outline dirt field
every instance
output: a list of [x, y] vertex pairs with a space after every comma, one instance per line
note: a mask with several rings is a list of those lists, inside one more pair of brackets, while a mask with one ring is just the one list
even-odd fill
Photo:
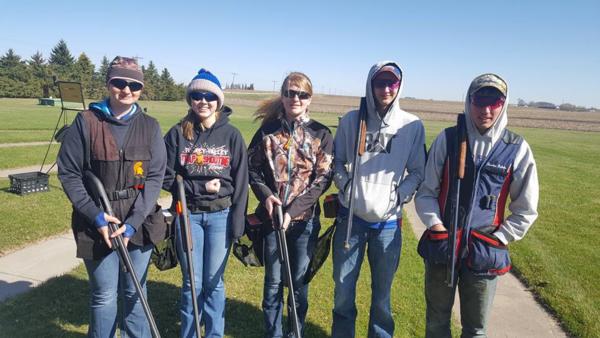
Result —
[[[511, 105], [508, 110], [509, 116], [509, 126], [587, 131], [600, 132], [600, 112], [571, 112], [555, 110], [515, 106]], [[401, 99], [401, 107], [405, 110], [415, 114], [424, 120], [441, 121], [454, 121], [456, 114], [463, 111], [464, 103], [460, 102], [411, 99]], [[356, 109], [359, 104], [359, 97], [322, 95], [315, 94], [311, 106], [312, 111], [328, 112], [342, 114], [352, 109]], [[236, 91], [227, 93], [227, 104], [256, 107], [258, 103], [273, 92], [251, 92]]]

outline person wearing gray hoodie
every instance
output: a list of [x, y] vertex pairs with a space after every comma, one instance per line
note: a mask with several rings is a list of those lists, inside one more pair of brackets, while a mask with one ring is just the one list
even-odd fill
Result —
[[[410, 200], [423, 179], [426, 159], [424, 127], [418, 117], [402, 110], [399, 104], [399, 99], [404, 80], [402, 70], [396, 62], [384, 61], [372, 66], [367, 79], [364, 109], [366, 109], [366, 130], [364, 138], [358, 136], [360, 110], [349, 111], [340, 121], [334, 141], [334, 181], [339, 190], [338, 198], [340, 206], [336, 220], [336, 229], [333, 241], [333, 277], [335, 282], [332, 337], [354, 337], [357, 312], [355, 302], [356, 284], [366, 250], [371, 272], [371, 284], [372, 292], [368, 337], [393, 337], [394, 323], [391, 313], [390, 295], [392, 282], [400, 261], [401, 243], [402, 205]], [[347, 249], [344, 244], [348, 226], [349, 205], [351, 185], [354, 185], [354, 196], [353, 221]], [[356, 182], [352, 182], [355, 145], [361, 141], [365, 151], [359, 156]]]
[[[419, 243], [418, 250], [425, 262], [426, 337], [451, 337], [450, 323], [456, 288], [458, 286], [461, 308], [462, 337], [485, 337], [487, 323], [496, 288], [497, 277], [509, 271], [511, 267], [507, 244], [522, 239], [538, 216], [537, 209], [539, 190], [536, 166], [531, 149], [523, 138], [507, 129], [508, 88], [506, 82], [497, 75], [488, 73], [476, 77], [470, 85], [466, 96], [464, 115], [459, 116], [466, 128], [466, 152], [464, 176], [459, 189], [456, 183], [458, 136], [456, 125], [448, 128], [439, 134], [430, 148], [424, 180], [415, 198], [415, 204], [418, 215], [427, 228]], [[454, 205], [458, 196], [457, 251], [455, 280], [447, 280], [448, 246], [448, 228], [453, 222]], [[510, 214], [505, 219], [504, 214], [507, 203]]]

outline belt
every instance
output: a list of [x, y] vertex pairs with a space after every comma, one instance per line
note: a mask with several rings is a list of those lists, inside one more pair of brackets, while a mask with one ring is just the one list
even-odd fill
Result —
[[134, 188], [129, 188], [125, 189], [111, 192], [107, 192], [108, 200], [113, 201], [127, 199], [135, 197], [137, 194], [138, 190]]
[[231, 206], [232, 204], [230, 196], [208, 201], [203, 200], [191, 202], [189, 202], [187, 206], [189, 211], [192, 213], [210, 212], [219, 211], [227, 208]]

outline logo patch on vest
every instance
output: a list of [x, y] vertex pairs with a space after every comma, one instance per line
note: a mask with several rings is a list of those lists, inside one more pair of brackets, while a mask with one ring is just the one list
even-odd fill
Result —
[[143, 166], [143, 162], [139, 161], [135, 163], [133, 167], [134, 176], [137, 177], [143, 177], [144, 173]]

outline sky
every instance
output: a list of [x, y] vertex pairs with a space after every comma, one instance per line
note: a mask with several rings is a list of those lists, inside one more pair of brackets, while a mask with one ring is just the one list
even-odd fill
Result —
[[59, 40], [64, 39], [75, 58], [84, 51], [97, 67], [103, 56], [138, 56], [141, 65], [153, 61], [159, 70], [167, 68], [176, 81], [187, 84], [201, 67], [211, 70], [223, 83], [252, 83], [260, 90], [278, 90], [284, 77], [291, 71], [301, 71], [309, 76], [317, 93], [364, 96], [366, 78], [371, 65], [382, 60], [398, 61], [403, 70], [403, 97], [440, 100], [462, 101], [471, 80], [479, 74], [493, 72], [503, 77], [509, 84], [509, 100], [514, 103], [519, 99], [600, 107], [600, 1], [511, 0], [505, 1], [308, 1], [178, 1], [36, 1], [2, 1], [0, 16], [0, 54], [5, 54], [10, 47], [25, 60], [39, 50], [46, 59]]

